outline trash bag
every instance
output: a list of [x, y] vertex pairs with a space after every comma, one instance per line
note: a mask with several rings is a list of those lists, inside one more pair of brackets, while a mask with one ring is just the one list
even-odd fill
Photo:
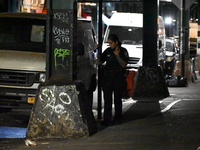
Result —
[[168, 87], [187, 87], [188, 85], [187, 78], [179, 76], [167, 76], [166, 78], [166, 82]]

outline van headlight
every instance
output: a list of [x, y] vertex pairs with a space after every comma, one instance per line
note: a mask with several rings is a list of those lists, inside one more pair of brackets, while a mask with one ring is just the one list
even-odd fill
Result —
[[40, 73], [39, 78], [40, 83], [41, 82], [45, 82], [46, 80], [46, 74], [44, 73]]

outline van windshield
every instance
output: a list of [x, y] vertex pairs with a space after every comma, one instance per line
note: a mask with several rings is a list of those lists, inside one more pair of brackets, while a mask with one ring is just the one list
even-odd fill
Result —
[[166, 45], [167, 51], [174, 52], [175, 52], [175, 50], [174, 43], [170, 41], [166, 41]]
[[35, 19], [23, 18], [7, 18], [3, 17], [5, 18], [0, 18], [0, 49], [3, 50], [16, 50], [23, 51], [40, 52], [45, 53], [46, 48], [45, 47], [45, 25], [46, 21], [44, 20]]
[[109, 26], [107, 33], [108, 31], [108, 33], [105, 38], [105, 42], [107, 43], [109, 35], [112, 34], [117, 34], [119, 38], [120, 42], [122, 42], [122, 44], [137, 45], [143, 44], [142, 43], [142, 38], [143, 40], [142, 35], [143, 35], [142, 32], [142, 28], [136, 27], [132, 27], [116, 26]]

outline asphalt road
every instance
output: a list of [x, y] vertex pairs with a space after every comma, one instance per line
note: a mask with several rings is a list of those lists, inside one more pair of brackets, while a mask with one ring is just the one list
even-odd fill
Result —
[[[49, 149], [64, 150], [62, 149], [77, 150], [195, 150], [200, 149], [200, 84], [200, 77], [199, 75], [195, 83], [190, 82], [188, 87], [169, 87], [170, 96], [169, 97], [158, 102], [154, 102], [148, 103], [135, 101], [131, 99], [124, 100], [123, 105], [123, 111], [124, 111], [122, 123], [117, 125], [111, 126], [104, 128], [98, 124], [98, 132], [90, 137], [70, 139], [46, 139], [34, 141], [38, 146], [25, 146], [25, 138], [6, 138], [0, 139], [0, 150], [21, 150], [25, 149], [34, 150], [44, 150]], [[6, 126], [13, 126], [25, 128], [28, 122], [29, 112], [18, 112], [20, 115], [15, 112], [0, 114], [0, 125], [5, 126], [7, 120], [13, 120]], [[94, 113], [96, 116], [96, 108], [94, 102]]]

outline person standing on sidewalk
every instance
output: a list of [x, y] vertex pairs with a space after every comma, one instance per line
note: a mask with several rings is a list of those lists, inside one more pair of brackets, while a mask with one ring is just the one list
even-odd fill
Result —
[[[103, 120], [100, 124], [107, 126], [112, 125], [117, 122], [120, 121], [122, 114], [122, 95], [126, 88], [126, 80], [125, 75], [126, 69], [125, 69], [128, 62], [129, 56], [127, 51], [128, 50], [123, 47], [121, 47], [121, 43], [119, 40], [118, 36], [115, 34], [111, 34], [108, 39], [109, 47], [103, 52], [101, 56], [98, 56], [99, 61], [100, 63], [104, 63], [105, 61], [105, 67], [103, 67], [103, 72], [102, 85], [104, 100], [104, 111]], [[114, 93], [114, 95], [115, 115], [113, 121], [112, 118], [112, 97]]]

